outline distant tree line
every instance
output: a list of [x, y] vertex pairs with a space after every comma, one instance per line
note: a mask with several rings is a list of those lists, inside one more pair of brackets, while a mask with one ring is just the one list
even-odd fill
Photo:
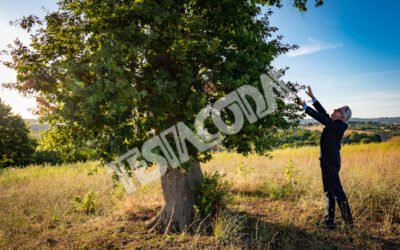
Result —
[[[322, 133], [318, 130], [298, 129], [290, 129], [290, 130], [278, 132], [275, 136], [275, 147], [278, 148], [298, 147], [305, 146], [312, 146], [319, 145], [320, 138]], [[363, 143], [378, 142], [382, 142], [380, 135], [374, 133], [372, 134], [361, 133], [353, 132], [344, 136], [342, 140], [342, 144]]]
[[394, 124], [386, 124], [378, 122], [373, 121], [365, 122], [358, 122], [350, 121], [349, 124], [349, 129], [360, 130], [373, 132], [381, 135], [385, 135], [391, 137], [400, 135], [400, 125]]
[[342, 142], [343, 144], [360, 143], [380, 142], [382, 141], [381, 138], [382, 137], [378, 134], [373, 133], [371, 134], [361, 133], [355, 132], [351, 132], [350, 134], [343, 137]]
[[275, 136], [275, 144], [274, 144], [276, 148], [298, 147], [305, 146], [311, 146], [318, 145], [320, 140], [321, 132], [316, 130], [310, 131], [312, 130], [290, 129], [286, 131], [284, 131], [278, 132]]

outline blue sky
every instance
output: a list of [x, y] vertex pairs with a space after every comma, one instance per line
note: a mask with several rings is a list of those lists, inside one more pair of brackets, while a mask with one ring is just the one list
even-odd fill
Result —
[[[363, 1], [325, 0], [323, 6], [316, 8], [310, 4], [308, 12], [301, 14], [295, 9], [288, 6], [280, 9], [273, 9], [274, 13], [270, 18], [271, 24], [279, 28], [278, 33], [284, 36], [283, 42], [291, 44], [298, 44], [301, 48], [281, 56], [272, 64], [277, 67], [290, 67], [284, 79], [294, 81], [311, 86], [315, 95], [325, 107], [329, 113], [336, 107], [348, 105], [352, 108], [353, 117], [386, 117], [400, 116], [400, 22], [397, 16], [400, 11], [400, 1], [390, 0], [377, 2], [369, 0]], [[309, 100], [303, 93], [304, 99]]]
[[[311, 86], [316, 96], [325, 107], [330, 114], [334, 108], [349, 104], [353, 111], [353, 117], [369, 118], [374, 117], [387, 117], [400, 116], [400, 21], [395, 17], [400, 11], [400, 1], [392, 0], [381, 1], [363, 0], [346, 1], [342, 0], [325, 0], [323, 6], [315, 8], [310, 0], [309, 9], [306, 13], [301, 13], [286, 4], [282, 9], [273, 8], [274, 14], [270, 17], [271, 25], [279, 28], [277, 34], [284, 35], [283, 42], [291, 44], [298, 44], [300, 48], [280, 57], [272, 64], [277, 67], [290, 67], [283, 79], [297, 82]], [[42, 16], [44, 12], [40, 7], [44, 6], [53, 11], [56, 7], [56, 1], [0, 0], [0, 49], [4, 47], [18, 36], [23, 41], [29, 41], [27, 36], [20, 28], [8, 26], [8, 21], [33, 13]], [[21, 114], [25, 119], [34, 117], [27, 109], [36, 105], [34, 99], [22, 97], [14, 91], [0, 89], [0, 98], [6, 103], [12, 106], [13, 112]], [[15, 73], [0, 65], [0, 82], [13, 81]], [[300, 95], [308, 100], [305, 94]], [[290, 1], [281, 1], [285, 3]]]

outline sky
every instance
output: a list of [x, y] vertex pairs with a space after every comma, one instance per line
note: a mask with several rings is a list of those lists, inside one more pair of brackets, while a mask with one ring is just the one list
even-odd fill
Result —
[[[367, 0], [355, 0], [351, 1], [339, 0], [325, 0], [323, 6], [316, 8], [310, 4], [307, 12], [303, 14], [287, 5], [280, 9], [275, 9], [270, 19], [271, 25], [278, 27], [278, 33], [284, 36], [283, 42], [300, 45], [299, 49], [280, 56], [272, 65], [279, 67], [290, 67], [283, 79], [310, 85], [316, 97], [330, 114], [335, 108], [347, 105], [352, 109], [353, 117], [367, 118], [400, 116], [400, 22], [398, 18], [400, 11], [400, 1], [394, 0], [375, 1]], [[304, 94], [300, 96], [311, 103], [310, 98]]]
[[[394, 0], [375, 1], [369, 0], [325, 0], [323, 5], [317, 8], [313, 7], [313, 0], [309, 0], [308, 12], [302, 13], [287, 4], [291, 1], [283, 1], [284, 8], [272, 8], [274, 12], [270, 18], [271, 25], [279, 28], [276, 34], [283, 35], [282, 43], [297, 44], [300, 48], [279, 57], [271, 64], [277, 68], [290, 67], [282, 80], [297, 82], [306, 85], [310, 85], [316, 97], [330, 114], [335, 108], [347, 105], [352, 109], [353, 117], [363, 118], [392, 117], [400, 116], [400, 22], [397, 18], [400, 8], [400, 1]], [[29, 38], [23, 30], [17, 27], [9, 26], [8, 22], [33, 13], [41, 17], [45, 13], [41, 6], [54, 11], [57, 7], [55, 0], [0, 0], [0, 49], [4, 48], [18, 36], [22, 42], [28, 43]], [[15, 91], [11, 91], [0, 87], [0, 98], [7, 104], [11, 106], [14, 113], [18, 113], [24, 118], [34, 118], [34, 115], [27, 109], [35, 107], [35, 99], [24, 97]], [[0, 83], [14, 81], [15, 77], [15, 72], [0, 64]], [[299, 95], [310, 103], [309, 98], [303, 93]]]

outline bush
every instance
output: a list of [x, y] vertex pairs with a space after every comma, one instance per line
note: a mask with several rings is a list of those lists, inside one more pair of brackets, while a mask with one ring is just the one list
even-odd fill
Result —
[[92, 214], [95, 212], [95, 195], [93, 192], [89, 191], [85, 196], [85, 198], [83, 199], [79, 196], [77, 196], [75, 197], [73, 202], [77, 211], [81, 212], [85, 212], [87, 215]]
[[364, 138], [362, 139], [361, 139], [360, 143], [366, 144], [371, 142], [372, 141], [368, 138]]
[[381, 142], [381, 139], [380, 135], [376, 134], [370, 134], [353, 132], [349, 135], [344, 136], [342, 142], [343, 144], [358, 143], [364, 143], [377, 142]]
[[28, 137], [30, 132], [23, 119], [18, 115], [13, 115], [11, 112], [11, 107], [3, 103], [0, 98], [0, 168], [11, 166], [21, 166], [28, 165], [31, 161], [32, 154], [33, 154], [37, 145], [36, 139]]
[[80, 138], [79, 136], [74, 136], [75, 133], [78, 133], [79, 129], [77, 126], [72, 126], [54, 125], [47, 130], [41, 133], [41, 140], [38, 149], [42, 151], [56, 151], [59, 158], [64, 162], [68, 162], [70, 163], [79, 161], [84, 162], [89, 160], [93, 160], [97, 159], [96, 150], [89, 146], [95, 147], [96, 142], [90, 141], [90, 145], [88, 145], [84, 138]]
[[194, 191], [195, 203], [195, 210], [198, 216], [205, 217], [209, 215], [212, 217], [214, 217], [218, 211], [225, 207], [228, 201], [227, 196], [229, 193], [229, 185], [227, 181], [221, 181], [222, 176], [217, 172], [212, 174], [205, 172], [204, 177], [199, 186], [192, 186], [192, 190]]
[[42, 151], [38, 150], [33, 154], [32, 161], [33, 164], [41, 165], [47, 163], [54, 165], [63, 163], [63, 162], [59, 153], [55, 151]]

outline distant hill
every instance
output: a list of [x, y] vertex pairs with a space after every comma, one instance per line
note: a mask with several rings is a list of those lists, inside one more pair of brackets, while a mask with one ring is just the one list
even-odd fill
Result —
[[[352, 118], [351, 117], [350, 122], [378, 122], [383, 124], [394, 125], [400, 125], [400, 117], [380, 117], [378, 118]], [[318, 123], [317, 121], [311, 118], [306, 118], [301, 121], [301, 124], [312, 123]]]
[[40, 131], [44, 131], [49, 129], [50, 126], [47, 124], [39, 124], [38, 120], [34, 119], [24, 119], [26, 124], [30, 127], [31, 131], [31, 133], [34, 137], [39, 138], [40, 134]]

